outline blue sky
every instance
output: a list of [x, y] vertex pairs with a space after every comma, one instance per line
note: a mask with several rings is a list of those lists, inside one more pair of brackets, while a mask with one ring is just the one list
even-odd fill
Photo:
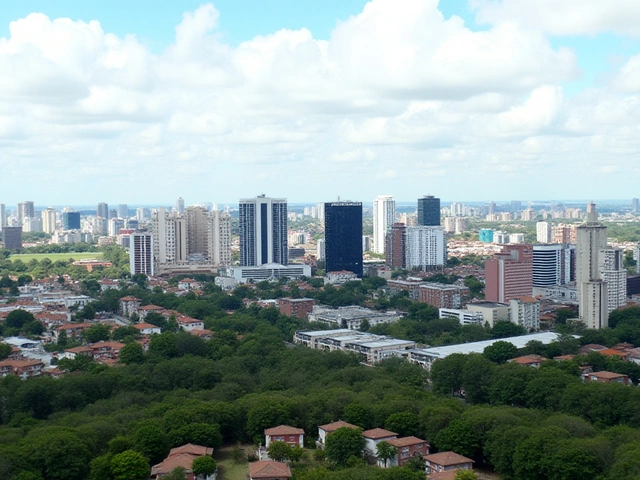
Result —
[[[373, 0], [369, 6], [364, 0], [300, 0], [134, 1], [22, 0], [3, 3], [0, 13], [0, 155], [7, 178], [31, 171], [30, 183], [10, 182], [0, 191], [0, 204], [33, 199], [39, 204], [89, 204], [102, 200], [112, 203], [163, 204], [180, 195], [189, 201], [226, 203], [261, 192], [289, 198], [292, 203], [322, 201], [338, 196], [368, 202], [380, 193], [391, 194], [403, 202], [430, 192], [450, 201], [580, 198], [623, 198], [640, 196], [636, 181], [640, 166], [635, 160], [640, 140], [640, 1], [610, 0], [605, 9], [601, 0], [554, 0]], [[93, 20], [100, 21], [101, 31], [86, 25]]]

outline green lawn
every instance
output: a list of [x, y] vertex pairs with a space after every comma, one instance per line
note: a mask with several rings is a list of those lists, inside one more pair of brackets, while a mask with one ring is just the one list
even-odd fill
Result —
[[87, 259], [99, 259], [103, 256], [103, 252], [86, 252], [78, 253], [72, 252], [70, 253], [60, 253], [38, 254], [17, 254], [9, 256], [9, 260], [14, 261], [18, 259], [26, 263], [33, 259], [40, 261], [47, 258], [54, 262], [58, 260], [67, 260], [73, 258], [74, 260]]
[[[231, 457], [231, 453], [233, 449], [233, 446], [225, 446], [215, 451], [213, 457], [217, 461], [219, 474], [218, 475], [218, 480], [247, 480], [248, 476], [248, 466], [246, 462], [244, 463], [236, 464]], [[249, 445], [244, 445], [242, 446], [245, 451], [251, 450], [254, 448]]]

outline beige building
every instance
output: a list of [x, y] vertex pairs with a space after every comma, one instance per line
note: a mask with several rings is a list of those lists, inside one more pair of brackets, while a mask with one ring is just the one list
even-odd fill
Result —
[[42, 220], [42, 231], [48, 234], [52, 234], [56, 229], [56, 211], [53, 207], [49, 207], [41, 212]]

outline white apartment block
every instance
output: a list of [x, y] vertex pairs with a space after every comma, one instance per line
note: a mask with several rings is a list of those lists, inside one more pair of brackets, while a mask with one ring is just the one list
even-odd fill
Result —
[[607, 283], [608, 313], [610, 313], [614, 310], [626, 306], [626, 299], [627, 295], [626, 280], [627, 274], [626, 270], [623, 266], [623, 250], [615, 248], [605, 248], [599, 250], [598, 261], [598, 267], [601, 279]]
[[536, 227], [536, 242], [545, 244], [552, 243], [551, 230], [551, 224], [547, 222], [537, 222]]
[[385, 240], [387, 232], [391, 227], [395, 221], [395, 201], [392, 195], [380, 195], [374, 200], [373, 207], [373, 249], [374, 253], [381, 254], [385, 254]]
[[435, 226], [411, 226], [406, 228], [406, 269], [416, 269], [427, 270], [444, 267], [447, 257], [446, 233], [443, 227]]
[[539, 301], [532, 297], [521, 297], [510, 300], [510, 321], [513, 323], [523, 327], [529, 332], [539, 331], [540, 327], [540, 316], [541, 310]]
[[454, 319], [458, 320], [461, 325], [483, 325], [484, 317], [482, 312], [478, 311], [473, 311], [465, 309], [459, 309], [439, 308], [439, 319]]

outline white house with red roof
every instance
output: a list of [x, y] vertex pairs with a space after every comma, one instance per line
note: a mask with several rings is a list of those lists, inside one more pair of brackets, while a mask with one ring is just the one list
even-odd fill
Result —
[[200, 283], [195, 280], [188, 278], [187, 278], [180, 280], [178, 283], [178, 288], [181, 290], [186, 291], [199, 290], [201, 287]]
[[182, 316], [177, 318], [177, 322], [180, 328], [190, 332], [194, 330], [204, 330], [204, 325], [202, 321], [191, 317], [186, 316]]
[[472, 470], [474, 461], [473, 460], [451, 451], [446, 451], [424, 456], [423, 458], [425, 462], [427, 474], [435, 474], [448, 471], [467, 470]]
[[388, 441], [397, 438], [397, 433], [387, 430], [380, 428], [376, 428], [368, 430], [362, 432], [362, 435], [365, 439], [365, 453], [370, 456], [377, 457], [377, 444], [383, 441]]
[[[398, 466], [401, 467], [411, 460], [413, 457], [417, 456], [421, 458], [429, 454], [429, 445], [426, 440], [423, 440], [413, 436], [398, 438], [386, 440], [387, 442], [396, 449], [396, 455], [388, 461], [387, 466], [392, 467]], [[384, 463], [379, 461], [379, 466], [384, 467]]]
[[327, 436], [335, 431], [339, 428], [345, 427], [350, 428], [359, 429], [360, 427], [340, 420], [339, 421], [333, 422], [329, 424], [323, 425], [318, 427], [318, 439], [321, 445], [325, 446]]
[[140, 306], [138, 309], [138, 314], [140, 319], [143, 321], [150, 312], [154, 312], [160, 314], [164, 311], [164, 308], [156, 305], [150, 304], [148, 305]]
[[159, 334], [161, 333], [161, 328], [155, 325], [143, 322], [139, 322], [141, 323], [133, 324], [132, 326], [137, 329], [140, 333], [144, 335]]

